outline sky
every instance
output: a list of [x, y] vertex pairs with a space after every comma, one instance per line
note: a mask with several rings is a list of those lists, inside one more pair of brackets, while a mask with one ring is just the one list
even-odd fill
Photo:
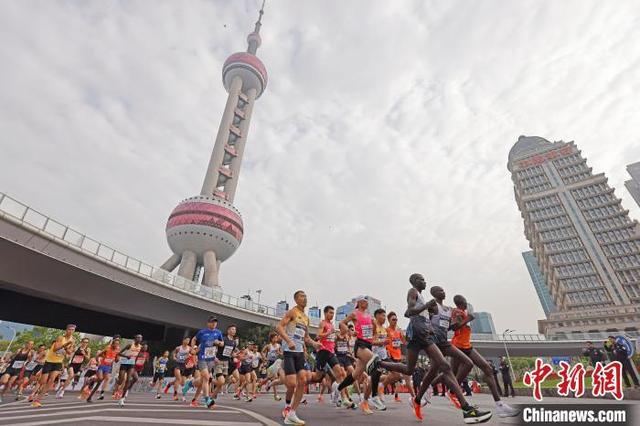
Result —
[[[633, 218], [640, 218], [640, 211], [624, 188], [627, 164], [640, 160], [637, 125], [640, 114], [640, 3], [633, 1], [351, 1], [268, 0], [258, 53], [269, 73], [268, 87], [255, 106], [235, 203], [244, 217], [245, 238], [236, 254], [222, 265], [220, 278], [224, 291], [238, 296], [262, 288], [261, 302], [273, 304], [300, 289], [306, 290], [310, 303], [339, 305], [361, 293], [381, 299], [388, 310], [404, 311], [409, 274], [421, 271], [429, 285], [443, 285], [450, 302], [454, 294], [464, 294], [477, 311], [490, 311], [499, 332], [509, 327], [522, 333], [537, 332], [537, 320], [544, 316], [520, 253], [528, 249], [507, 166], [507, 154], [519, 135], [537, 135], [552, 140], [575, 141], [595, 172], [605, 172]], [[232, 52], [246, 50], [246, 37], [257, 17], [258, 1], [58, 1], [8, 0], [0, 4], [0, 190], [46, 214], [132, 256], [158, 266], [171, 255], [163, 231], [169, 214], [180, 200], [199, 193], [227, 95], [221, 83], [221, 65]]]

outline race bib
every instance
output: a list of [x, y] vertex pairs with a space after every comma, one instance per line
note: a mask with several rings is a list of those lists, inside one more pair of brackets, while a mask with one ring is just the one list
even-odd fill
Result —
[[120, 363], [122, 365], [134, 365], [134, 361], [133, 359], [123, 358]]
[[336, 334], [335, 331], [326, 336], [326, 340], [330, 342], [335, 342], [336, 338]]
[[223, 353], [221, 354], [225, 357], [230, 357], [233, 351], [234, 347], [235, 346], [225, 346], [223, 349]]
[[135, 363], [137, 366], [141, 366], [145, 364], [145, 358], [139, 358], [137, 359], [136, 359]]
[[66, 354], [66, 349], [63, 347], [54, 352], [56, 355], [61, 356], [65, 356]]
[[25, 368], [27, 371], [31, 371], [36, 367], [37, 363], [36, 361], [31, 361], [26, 364]]
[[114, 361], [114, 359], [112, 358], [104, 358], [104, 364], [109, 365], [111, 365]]
[[204, 358], [208, 359], [213, 358], [216, 356], [217, 351], [217, 347], [213, 346], [209, 347], [205, 347], [204, 354]]
[[372, 325], [362, 325], [362, 334], [364, 339], [372, 339], [373, 337], [373, 329]]
[[71, 363], [74, 364], [81, 364], [84, 360], [84, 356], [82, 355], [75, 355]]
[[303, 340], [306, 334], [306, 326], [302, 324], [296, 324], [296, 325], [293, 338], [297, 340]]
[[392, 345], [394, 348], [398, 348], [402, 346], [401, 345], [402, 341], [399, 339], [395, 339], [392, 341]]
[[25, 362], [26, 361], [14, 361], [13, 365], [12, 363], [12, 368], [15, 369], [20, 369], [24, 366]]
[[337, 344], [337, 352], [344, 353], [348, 352], [348, 345], [346, 341], [338, 341]]
[[439, 322], [439, 326], [444, 329], [448, 329], [449, 327], [450, 322], [450, 318], [446, 317], [440, 317]]

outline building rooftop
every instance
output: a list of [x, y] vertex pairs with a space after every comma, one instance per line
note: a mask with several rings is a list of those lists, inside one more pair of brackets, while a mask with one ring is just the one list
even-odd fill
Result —
[[523, 157], [535, 152], [542, 148], [546, 148], [552, 145], [550, 141], [538, 136], [528, 136], [520, 135], [518, 140], [511, 149], [509, 153], [508, 158], [509, 163], [510, 163], [517, 158]]

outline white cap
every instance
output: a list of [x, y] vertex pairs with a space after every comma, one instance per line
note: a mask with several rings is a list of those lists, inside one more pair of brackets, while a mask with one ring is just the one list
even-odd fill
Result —
[[366, 297], [367, 296], [361, 295], [357, 296], [356, 295], [355, 302], [357, 303], [364, 300], [367, 300]]

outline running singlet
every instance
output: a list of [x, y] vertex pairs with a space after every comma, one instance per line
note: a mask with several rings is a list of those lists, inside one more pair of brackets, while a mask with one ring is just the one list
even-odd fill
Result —
[[343, 339], [337, 338], [335, 342], [335, 352], [336, 354], [341, 356], [345, 356], [349, 354], [349, 343], [347, 339]]
[[75, 352], [70, 362], [70, 364], [81, 364], [85, 361], [85, 356], [83, 350], [79, 347]]
[[246, 353], [245, 357], [242, 361], [242, 364], [246, 366], [252, 366], [254, 362], [254, 359], [256, 354], [255, 353], [250, 351], [246, 351]]
[[336, 335], [334, 327], [332, 323], [324, 320], [323, 324], [323, 328], [322, 332], [327, 334], [320, 341], [321, 347], [322, 345], [322, 350], [325, 350], [331, 353], [335, 353], [336, 339]]
[[288, 345], [283, 345], [283, 350], [286, 352], [304, 352], [305, 343], [303, 342], [306, 335], [309, 324], [309, 319], [307, 315], [296, 307], [295, 309], [296, 315], [293, 321], [289, 322], [286, 327], [286, 331], [289, 338], [294, 342], [295, 346], [293, 350], [289, 349]]
[[251, 367], [255, 369], [256, 368], [260, 365], [261, 355], [260, 353], [255, 353], [253, 358], [252, 360]]
[[135, 365], [135, 361], [142, 348], [141, 344], [134, 347], [134, 344], [131, 344], [128, 349], [123, 350], [123, 357], [120, 363], [122, 365]]
[[185, 368], [189, 369], [194, 368], [197, 362], [197, 355], [191, 354], [190, 354], [185, 362]]
[[394, 329], [390, 327], [386, 329], [389, 337], [389, 342], [387, 345], [387, 351], [390, 357], [396, 360], [400, 360], [402, 356], [401, 349], [403, 339], [402, 336], [402, 332], [399, 328]]
[[25, 371], [31, 372], [32, 371], [33, 371], [38, 364], [38, 362], [34, 360], [31, 361], [26, 363], [25, 367]]
[[27, 359], [30, 351], [27, 351], [26, 353], [21, 350], [21, 352], [17, 353], [12, 360], [11, 364], [11, 368], [15, 370], [19, 370], [20, 369], [24, 366]]
[[215, 359], [217, 352], [217, 346], [213, 343], [216, 341], [223, 341], [223, 337], [221, 332], [217, 329], [212, 330], [207, 328], [208, 329], [202, 329], [197, 333], [195, 337], [197, 342], [199, 346], [198, 357], [199, 360], [205, 360], [207, 361]]
[[367, 313], [363, 313], [359, 310], [355, 310], [356, 315], [355, 330], [358, 339], [371, 343], [373, 339], [373, 324], [371, 316]]
[[175, 357], [176, 358], [176, 362], [180, 364], [184, 364], [185, 363], [190, 352], [190, 348], [188, 345], [185, 349], [181, 346], [179, 347]]
[[372, 346], [374, 352], [379, 358], [383, 360], [387, 358], [387, 349], [386, 351], [387, 336], [388, 336], [386, 328], [376, 325], [376, 341], [382, 341], [383, 343], [381, 346], [375, 345]]
[[100, 363], [100, 365], [105, 366], [111, 366], [114, 362], [115, 361], [118, 354], [118, 351], [115, 350], [111, 348], [107, 348], [109, 349], [104, 350], [102, 354], [102, 359]]
[[[471, 332], [471, 328], [468, 323], [454, 331], [454, 335], [451, 342], [456, 347], [462, 349], [470, 349], [472, 346], [470, 342]], [[454, 318], [460, 314], [464, 322], [468, 317], [466, 310], [455, 308], [452, 312], [452, 317]]]
[[53, 363], [63, 363], [66, 353], [66, 349], [64, 345], [68, 344], [70, 342], [74, 342], [74, 336], [67, 337], [63, 335], [62, 340], [63, 345], [56, 351], [53, 349], [56, 344], [57, 340], [51, 346], [47, 352], [46, 358], [46, 362]]
[[147, 352], [142, 352], [140, 353], [139, 353], [135, 360], [135, 364], [136, 368], [141, 369], [143, 368], [145, 364], [149, 357], [149, 353]]
[[267, 362], [271, 363], [275, 361], [278, 357], [279, 350], [280, 348], [279, 344], [275, 343], [277, 344], [269, 344], [267, 354]]
[[169, 359], [164, 357], [159, 359], [157, 368], [156, 372], [159, 373], [165, 373], [168, 361], [168, 360]]
[[434, 329], [440, 332], [445, 334], [448, 332], [451, 320], [452, 309], [441, 304], [437, 302], [437, 313], [431, 316], [431, 323]]
[[233, 339], [229, 339], [228, 337], [224, 337], [223, 341], [225, 346], [221, 349], [221, 353], [219, 353], [218, 358], [223, 361], [230, 361], [232, 355], [236, 347], [236, 341]]
[[[428, 310], [424, 309], [423, 311], [416, 315], [410, 316], [410, 321], [409, 326], [407, 329], [407, 337], [411, 340], [418, 340], [418, 341], [426, 339], [428, 334], [432, 327], [431, 326], [428, 319], [429, 317]], [[424, 298], [421, 293], [418, 293], [416, 303], [417, 306], [424, 306], [426, 302]]]

